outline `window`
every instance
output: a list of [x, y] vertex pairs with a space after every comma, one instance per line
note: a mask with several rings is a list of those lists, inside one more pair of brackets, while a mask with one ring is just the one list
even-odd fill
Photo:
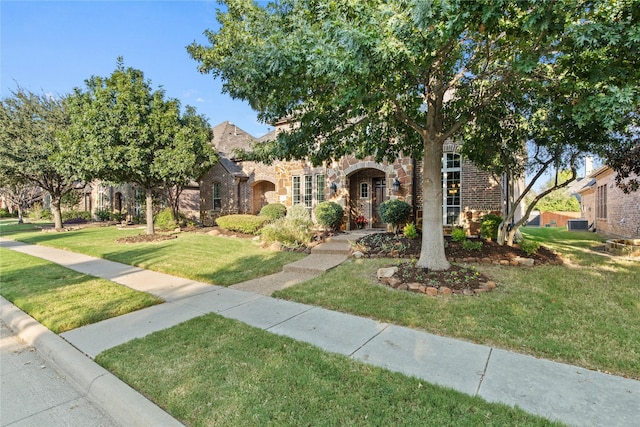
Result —
[[369, 198], [369, 187], [367, 182], [364, 182], [360, 183], [360, 198], [367, 199], [365, 198]]
[[461, 210], [461, 155], [455, 154], [447, 153], [443, 159], [442, 184], [443, 182], [443, 223], [449, 225], [454, 225], [459, 223], [459, 218]]
[[107, 187], [100, 185], [98, 187], [98, 210], [107, 210], [109, 207], [108, 191], [108, 187]]
[[213, 210], [221, 210], [222, 205], [221, 200], [221, 184], [218, 182], [214, 182], [212, 188], [212, 204]]
[[323, 202], [325, 199], [325, 176], [323, 175], [316, 175], [316, 202], [319, 203]]
[[292, 187], [292, 193], [293, 205], [300, 204], [301, 202], [301, 177], [297, 176], [293, 176]]
[[606, 185], [602, 185], [597, 187], [596, 194], [596, 210], [597, 214], [596, 217], [600, 219], [607, 219], [607, 189]]
[[306, 208], [311, 208], [312, 206], [313, 188], [312, 189], [313, 181], [313, 177], [310, 175], [305, 175], [304, 190], [304, 204]]

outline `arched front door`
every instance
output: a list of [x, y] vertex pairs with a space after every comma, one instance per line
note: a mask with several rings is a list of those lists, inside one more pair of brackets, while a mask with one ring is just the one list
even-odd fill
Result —
[[381, 220], [378, 211], [381, 203], [387, 200], [386, 181], [385, 173], [381, 170], [370, 168], [365, 168], [355, 172], [348, 177], [349, 181], [349, 209], [350, 229], [360, 228], [357, 219], [363, 217], [367, 220], [363, 228], [377, 228], [386, 226]]

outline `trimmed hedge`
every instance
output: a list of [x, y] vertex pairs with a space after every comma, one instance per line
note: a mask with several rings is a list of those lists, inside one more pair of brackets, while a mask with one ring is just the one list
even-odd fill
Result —
[[242, 214], [235, 214], [220, 217], [216, 219], [216, 222], [219, 227], [225, 230], [239, 232], [247, 234], [257, 234], [264, 225], [271, 220], [265, 216], [261, 216]]
[[396, 199], [390, 199], [380, 204], [379, 209], [379, 213], [382, 220], [385, 224], [390, 224], [394, 227], [394, 231], [397, 232], [399, 226], [407, 222], [411, 214], [411, 205], [403, 201]]
[[72, 210], [68, 210], [61, 213], [63, 223], [80, 223], [87, 222], [91, 221], [91, 213], [87, 211]]
[[337, 203], [330, 201], [326, 201], [317, 205], [314, 212], [315, 212], [316, 221], [322, 226], [329, 229], [334, 230], [338, 229], [342, 223], [343, 217], [343, 208]]
[[268, 204], [263, 207], [260, 211], [259, 216], [265, 216], [272, 220], [276, 220], [280, 218], [284, 218], [287, 213], [287, 209], [285, 205], [278, 203], [274, 203], [272, 204]]

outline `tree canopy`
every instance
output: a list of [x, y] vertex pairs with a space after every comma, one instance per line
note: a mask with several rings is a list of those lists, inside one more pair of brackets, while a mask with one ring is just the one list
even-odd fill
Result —
[[61, 198], [73, 188], [73, 175], [61, 169], [54, 159], [63, 149], [58, 135], [67, 131], [69, 122], [64, 99], [55, 99], [51, 96], [38, 94], [19, 88], [11, 96], [3, 99], [0, 105], [0, 185], [12, 187], [20, 194], [24, 194], [20, 188], [31, 188], [34, 184], [51, 195], [51, 208], [56, 229], [62, 229], [62, 219], [60, 209]]
[[[449, 266], [443, 251], [440, 172], [444, 141], [461, 138], [463, 129], [480, 122], [488, 114], [507, 115], [506, 109], [493, 108], [498, 100], [514, 95], [525, 101], [533, 81], [553, 89], [569, 83], [579, 97], [567, 100], [581, 115], [572, 119], [577, 128], [591, 121], [596, 106], [608, 114], [598, 115], [598, 122], [613, 127], [620, 124], [611, 108], [623, 111], [638, 101], [638, 90], [629, 81], [629, 65], [638, 60], [626, 53], [614, 77], [600, 77], [589, 70], [595, 60], [604, 73], [604, 64], [628, 43], [638, 45], [637, 1], [478, 1], [454, 0], [438, 2], [399, 0], [336, 1], [286, 0], [265, 4], [242, 0], [228, 0], [226, 11], [218, 13], [219, 31], [205, 31], [211, 45], [191, 44], [188, 49], [201, 71], [222, 78], [223, 90], [234, 98], [247, 100], [265, 123], [285, 118], [296, 124], [273, 142], [255, 151], [258, 160], [307, 158], [317, 164], [349, 154], [393, 160], [401, 153], [423, 160], [423, 243], [418, 266], [443, 270]], [[602, 46], [595, 59], [590, 58], [589, 48]], [[571, 72], [570, 63], [581, 64], [581, 68]], [[619, 20], [621, 25], [607, 26], [609, 21]]]
[[196, 180], [218, 159], [210, 144], [212, 135], [208, 121], [189, 106], [182, 115], [179, 102], [174, 99], [166, 99], [163, 89], [152, 90], [150, 81], [145, 79], [142, 71], [125, 67], [120, 57], [116, 69], [109, 77], [93, 77], [86, 81], [86, 89], [77, 88], [69, 99], [68, 108], [71, 119], [70, 130], [66, 136], [65, 144], [66, 152], [59, 160], [69, 167], [73, 167], [84, 180], [98, 179], [117, 184], [134, 183], [146, 192], [146, 218], [148, 234], [153, 234], [153, 205], [152, 192], [162, 187], [186, 185], [190, 180]]

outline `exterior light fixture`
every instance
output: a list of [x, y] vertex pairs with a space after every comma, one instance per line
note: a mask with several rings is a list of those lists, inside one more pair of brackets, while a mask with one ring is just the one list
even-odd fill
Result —
[[393, 182], [393, 191], [397, 193], [398, 192], [400, 191], [401, 185], [401, 184], [397, 177], [396, 177]]
[[337, 186], [335, 182], [332, 182], [330, 185], [329, 190], [330, 188], [330, 193], [332, 196], [336, 194], [337, 190]]

